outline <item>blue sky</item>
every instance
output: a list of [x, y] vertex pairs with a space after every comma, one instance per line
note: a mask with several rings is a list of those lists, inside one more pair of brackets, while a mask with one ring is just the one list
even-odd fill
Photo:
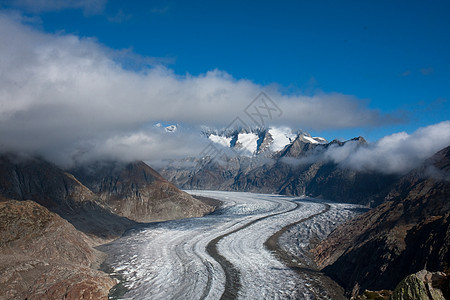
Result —
[[[198, 75], [214, 69], [224, 70], [237, 79], [245, 78], [260, 84], [278, 84], [287, 92], [313, 93], [316, 88], [326, 92], [337, 92], [352, 95], [370, 101], [370, 107], [385, 112], [404, 111], [410, 119], [398, 129], [412, 129], [447, 119], [450, 115], [450, 1], [290, 1], [191, 1], [107, 1], [104, 11], [88, 16], [80, 9], [73, 9], [39, 14], [44, 30], [51, 32], [63, 31], [86, 37], [95, 37], [101, 43], [114, 49], [129, 49], [142, 56], [159, 58], [178, 74]], [[376, 138], [387, 132], [372, 132], [363, 130]]]
[[[239, 85], [248, 82], [270, 94], [275, 90], [274, 98], [286, 97], [319, 97], [323, 95], [335, 95], [339, 98], [350, 98], [354, 106], [362, 105], [362, 110], [355, 109], [355, 113], [379, 114], [377, 121], [357, 122], [353, 125], [317, 125], [300, 120], [288, 124], [329, 138], [347, 139], [361, 134], [373, 142], [385, 135], [405, 130], [410, 134], [418, 128], [438, 123], [450, 119], [450, 1], [201, 1], [122, 1], [108, 0], [80, 1], [42, 0], [0, 0], [1, 10], [6, 16], [21, 15], [19, 23], [37, 33], [55, 37], [75, 36], [83, 43], [87, 41], [102, 49], [102, 53], [114, 52], [111, 56], [126, 72], [141, 72], [161, 65], [176, 78], [205, 78], [209, 71], [218, 70], [227, 74], [218, 75]], [[178, 120], [169, 116], [159, 120], [168, 123]], [[243, 107], [253, 98], [242, 97]], [[322, 117], [329, 118], [329, 111]]]

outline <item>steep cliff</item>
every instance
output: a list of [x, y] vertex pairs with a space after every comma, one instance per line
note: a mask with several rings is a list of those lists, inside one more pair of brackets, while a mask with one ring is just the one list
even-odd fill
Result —
[[366, 289], [376, 290], [385, 289], [392, 289], [406, 276], [425, 268], [431, 271], [441, 271], [449, 268], [450, 256], [449, 248], [450, 238], [450, 146], [436, 154], [422, 166], [402, 178], [386, 198], [386, 202], [337, 228], [330, 236], [316, 247], [313, 252], [319, 266], [323, 268], [324, 272], [343, 286], [349, 294], [355, 295]]

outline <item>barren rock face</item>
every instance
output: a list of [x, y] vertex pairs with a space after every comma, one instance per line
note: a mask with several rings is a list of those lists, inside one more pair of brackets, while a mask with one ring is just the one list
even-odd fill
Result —
[[449, 284], [449, 278], [444, 274], [440, 272], [430, 272], [426, 270], [422, 270], [414, 274], [408, 276], [399, 283], [393, 292], [390, 298], [392, 300], [412, 299], [423, 300], [444, 300], [446, 299], [444, 294], [442, 288]]
[[13, 155], [0, 155], [0, 195], [9, 199], [22, 200], [32, 200], [38, 203], [72, 223], [77, 229], [92, 236], [99, 237], [105, 239], [117, 238], [128, 228], [133, 226], [134, 222], [111, 213], [100, 200], [98, 196], [81, 183], [72, 175], [62, 170], [58, 167], [46, 161], [36, 158], [20, 158]]
[[67, 294], [66, 299], [107, 299], [108, 290], [116, 283], [104, 273], [91, 268], [99, 258], [99, 252], [93, 249], [88, 243], [86, 237], [65, 220], [33, 201], [15, 201], [2, 198], [0, 204], [0, 275], [0, 294], [9, 299], [63, 299]]
[[129, 163], [131, 164], [111, 163], [100, 163], [74, 171], [75, 176], [85, 185], [98, 195], [105, 204], [115, 213], [121, 216], [140, 222], [146, 222], [159, 221], [192, 217], [200, 217], [212, 211], [213, 207], [205, 204], [186, 193], [181, 191], [176, 187], [143, 162]]
[[[426, 267], [429, 271], [442, 271], [447, 267], [450, 260], [449, 242], [450, 238], [450, 181], [447, 179], [450, 173], [450, 146], [439, 152], [422, 167], [412, 172], [400, 180], [398, 184], [387, 197], [387, 202], [337, 228], [332, 234], [315, 248], [313, 252], [320, 267], [324, 268], [325, 273], [342, 285], [350, 293], [356, 294], [365, 290], [394, 289], [397, 283], [408, 275], [419, 271]], [[434, 174], [428, 174], [431, 167]]]

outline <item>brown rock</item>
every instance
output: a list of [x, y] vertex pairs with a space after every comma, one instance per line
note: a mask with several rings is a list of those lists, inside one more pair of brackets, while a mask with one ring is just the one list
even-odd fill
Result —
[[55, 165], [38, 158], [24, 158], [9, 154], [0, 156], [0, 195], [7, 198], [17, 200], [33, 200], [72, 223], [77, 229], [96, 239], [109, 240], [119, 237], [125, 230], [135, 225], [135, 223], [125, 218], [113, 214], [98, 196], [77, 180], [73, 175], [66, 172]]
[[[450, 184], [450, 146], [435, 155], [422, 166], [401, 179], [395, 188], [391, 192], [384, 203], [364, 214], [340, 226], [313, 250], [318, 265], [323, 268], [324, 272], [335, 280], [345, 288], [348, 294], [353, 296], [366, 289], [376, 290], [387, 289], [391, 290], [406, 276], [426, 268], [432, 271], [445, 270], [450, 260], [449, 242], [450, 238]], [[355, 285], [360, 288], [354, 290]], [[430, 169], [434, 170], [431, 175]]]
[[89, 243], [90, 239], [78, 231], [69, 223], [56, 214], [49, 211], [44, 207], [32, 201], [18, 201], [10, 200], [0, 202], [0, 294], [9, 299], [62, 299], [66, 297], [72, 297], [66, 299], [107, 299], [108, 291], [116, 282], [104, 273], [91, 268], [97, 263], [101, 253], [92, 248]]
[[424, 300], [444, 300], [446, 299], [442, 290], [439, 284], [443, 281], [449, 282], [449, 279], [443, 273], [439, 272], [430, 272], [426, 270], [422, 270], [414, 274], [408, 276], [399, 283], [393, 292], [389, 299], [392, 300], [401, 300], [405, 299]]
[[166, 180], [158, 173], [143, 162], [140, 161], [128, 164], [116, 162], [98, 163], [85, 167], [74, 170], [74, 175], [101, 198], [102, 202], [106, 204], [113, 212], [121, 216], [140, 222], [149, 222], [202, 216], [212, 211], [214, 207], [210, 206], [182, 191]]

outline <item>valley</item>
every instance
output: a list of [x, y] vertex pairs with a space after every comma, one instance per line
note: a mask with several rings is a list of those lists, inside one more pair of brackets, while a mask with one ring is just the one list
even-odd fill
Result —
[[[337, 179], [328, 192], [345, 185], [351, 187], [344, 202], [334, 198], [334, 202], [306, 195], [282, 195], [262, 189], [253, 181], [240, 177], [250, 185], [254, 185], [254, 191], [180, 190], [143, 161], [129, 163], [104, 161], [67, 171], [41, 158], [21, 158], [12, 154], [0, 156], [0, 209], [4, 216], [0, 246], [3, 254], [0, 272], [5, 279], [0, 284], [0, 293], [11, 295], [8, 299], [39, 298], [43, 295], [50, 295], [50, 299], [67, 294], [72, 299], [95, 297], [105, 299], [249, 299], [262, 297], [272, 299], [362, 299], [374, 289], [382, 300], [393, 294], [398, 300], [407, 292], [402, 287], [415, 280], [418, 295], [429, 289], [444, 299], [450, 295], [448, 286], [449, 236], [449, 171], [450, 147], [446, 147], [425, 161], [417, 168], [389, 184], [379, 205], [369, 210], [370, 200], [355, 204], [351, 190], [369, 191], [366, 186], [348, 181], [350, 173], [336, 166], [316, 173], [315, 178], [323, 182], [325, 176]], [[290, 169], [277, 168], [280, 173], [266, 175], [276, 180], [287, 177]], [[75, 248], [77, 260], [63, 258]], [[218, 175], [210, 169], [202, 175], [205, 179]], [[368, 176], [368, 183], [375, 183], [377, 177]], [[65, 224], [66, 230], [59, 230], [55, 224]], [[100, 272], [97, 267], [106, 258]], [[87, 283], [82, 274], [90, 276]]]
[[[348, 204], [342, 204], [302, 197], [289, 197], [276, 195], [215, 191], [189, 191], [189, 193], [218, 199], [223, 202], [223, 206], [212, 214], [203, 217], [149, 224], [141, 228], [134, 230], [112, 243], [99, 247], [110, 256], [106, 261], [113, 271], [113, 275], [120, 275], [123, 281], [121, 285], [112, 295], [121, 299], [138, 299], [145, 296], [149, 299], [246, 299], [262, 297], [268, 299], [344, 299], [343, 289], [316, 270], [307, 251], [312, 238], [325, 236], [341, 222], [355, 215], [359, 206]], [[295, 230], [287, 230], [279, 237], [281, 250], [298, 258], [287, 266], [278, 259], [276, 254], [264, 245], [271, 236], [285, 227], [295, 222]]]
[[450, 300], [450, 34], [450, 1], [222, 1], [0, 0], [0, 300], [149, 300], [247, 299]]

